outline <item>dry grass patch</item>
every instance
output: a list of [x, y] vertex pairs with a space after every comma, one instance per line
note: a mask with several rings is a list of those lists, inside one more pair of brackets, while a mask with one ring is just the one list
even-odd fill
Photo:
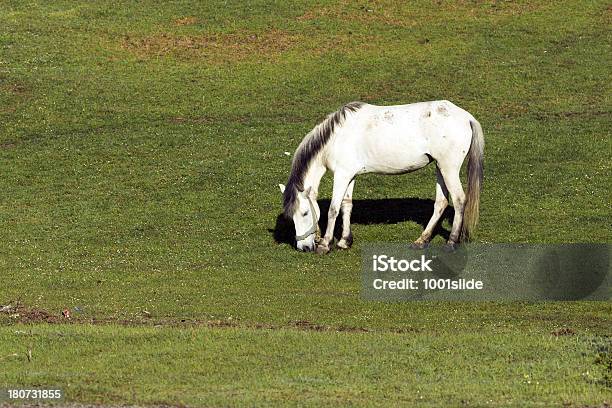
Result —
[[349, 33], [339, 34], [317, 38], [312, 35], [291, 33], [276, 29], [261, 33], [251, 33], [243, 32], [227, 34], [179, 35], [164, 33], [140, 38], [129, 36], [125, 36], [121, 44], [122, 48], [143, 59], [148, 59], [153, 57], [172, 56], [179, 59], [191, 60], [198, 59], [214, 63], [238, 62], [248, 60], [274, 60], [286, 52], [297, 49], [314, 56], [320, 56], [332, 52], [352, 52], [374, 48], [377, 44], [375, 36], [356, 35]]
[[174, 25], [178, 26], [182, 26], [193, 25], [197, 23], [198, 19], [197, 18], [192, 16], [188, 16], [188, 17], [179, 18], [174, 21]]
[[216, 62], [238, 61], [253, 58], [274, 58], [295, 46], [300, 41], [300, 36], [279, 30], [272, 30], [262, 33], [252, 33], [244, 32], [225, 34], [183, 35], [179, 36], [167, 33], [163, 33], [140, 38], [129, 36], [125, 36], [120, 46], [141, 58], [147, 58], [170, 55], [175, 57], [187, 59], [203, 59]]
[[545, 2], [529, 1], [515, 1], [493, 0], [462, 0], [450, 2], [444, 2], [438, 0], [437, 3], [441, 10], [458, 12], [462, 12], [471, 15], [489, 15], [508, 16], [521, 15], [542, 9], [546, 4]]
[[361, 23], [380, 23], [393, 26], [402, 27], [412, 27], [417, 25], [418, 21], [398, 12], [398, 5], [393, 3], [386, 5], [376, 3], [376, 6], [364, 5], [356, 5], [355, 3], [343, 0], [334, 6], [318, 7], [309, 10], [297, 18], [300, 21], [308, 21], [320, 19], [332, 19], [346, 21], [357, 21]]
[[605, 23], [609, 24], [612, 23], [612, 4], [608, 5], [603, 9], [603, 15]]
[[508, 119], [512, 118], [516, 118], [530, 113], [532, 109], [528, 103], [522, 103], [511, 101], [501, 102], [497, 108], [497, 112], [504, 118]]
[[29, 94], [30, 92], [29, 88], [22, 84], [18, 83], [6, 83], [4, 84], [0, 83], [0, 92], [4, 92], [12, 94], [21, 96]]
[[485, 16], [508, 16], [519, 15], [538, 10], [544, 5], [532, 2], [515, 2], [494, 0], [480, 1], [468, 1], [444, 2], [439, 0], [434, 3], [434, 7], [437, 8], [438, 14], [433, 14], [429, 11], [418, 9], [401, 2], [387, 1], [373, 1], [365, 5], [345, 0], [341, 0], [336, 5], [315, 7], [307, 11], [302, 15], [298, 17], [298, 21], [309, 21], [323, 18], [347, 21], [356, 21], [366, 24], [377, 23], [397, 27], [414, 27], [426, 21], [446, 19], [449, 15], [455, 18], [462, 15], [466, 17]]

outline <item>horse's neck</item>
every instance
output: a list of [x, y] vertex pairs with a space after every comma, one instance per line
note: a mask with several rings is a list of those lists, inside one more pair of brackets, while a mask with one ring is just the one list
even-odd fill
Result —
[[319, 154], [310, 163], [306, 174], [304, 180], [304, 188], [307, 189], [310, 187], [312, 188], [311, 193], [311, 197], [316, 200], [318, 196], [318, 191], [320, 183], [322, 177], [326, 171], [326, 169]]

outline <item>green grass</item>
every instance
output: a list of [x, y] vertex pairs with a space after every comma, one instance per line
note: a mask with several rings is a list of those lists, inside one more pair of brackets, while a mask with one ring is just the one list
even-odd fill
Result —
[[[0, 383], [14, 381], [29, 385], [71, 378], [69, 401], [214, 405], [281, 403], [281, 397], [297, 403], [399, 404], [414, 395], [407, 391], [434, 384], [423, 403], [473, 401], [477, 405], [499, 405], [602, 404], [609, 389], [580, 375], [560, 376], [566, 370], [588, 370], [575, 345], [579, 340], [550, 338], [551, 331], [568, 325], [583, 336], [610, 335], [610, 302], [540, 303], [423, 303], [381, 304], [360, 299], [360, 249], [364, 243], [413, 241], [423, 228], [416, 223], [354, 225], [354, 249], [321, 257], [297, 252], [272, 238], [281, 202], [277, 185], [287, 179], [291, 159], [283, 154], [294, 150], [305, 133], [327, 114], [350, 100], [389, 104], [446, 98], [475, 114], [485, 130], [485, 183], [476, 242], [611, 242], [611, 164], [610, 9], [606, 2], [398, 2], [124, 2], [1, 2], [0, 6], [0, 226], [4, 236], [0, 243], [0, 305], [17, 302], [55, 314], [69, 307], [77, 320], [177, 322], [183, 319], [238, 321], [232, 330], [200, 327], [194, 330], [33, 325], [42, 347], [53, 347], [56, 330], [76, 334], [74, 349], [83, 354], [81, 367], [59, 348], [48, 355], [62, 362], [39, 370], [13, 360], [0, 360]], [[87, 351], [101, 350], [110, 365], [124, 344], [135, 344], [134, 359], [156, 335], [177, 343], [174, 359], [178, 364], [203, 350], [189, 339], [191, 335], [227, 346], [220, 356], [239, 346], [254, 353], [229, 365], [208, 363], [209, 371], [191, 367], [192, 381], [175, 386], [169, 377], [162, 388], [150, 373], [158, 363], [142, 354], [140, 372], [102, 368]], [[363, 176], [356, 181], [355, 199], [434, 198], [434, 168], [397, 177]], [[332, 327], [357, 327], [374, 331], [360, 334], [252, 330], [255, 325], [289, 326], [303, 320]], [[527, 387], [514, 377], [525, 363], [536, 360], [537, 369], [552, 376], [542, 387]], [[400, 352], [400, 364], [390, 363], [392, 350], [418, 349], [433, 339], [440, 347], [427, 349], [423, 360]], [[1, 351], [13, 346], [13, 318], [2, 314]], [[521, 354], [502, 373], [496, 341]], [[282, 356], [274, 366], [254, 351], [273, 347]], [[461, 370], [476, 370], [501, 379], [492, 386], [476, 374], [461, 376]], [[318, 378], [317, 371], [340, 376], [340, 383]], [[431, 370], [447, 368], [453, 375], [439, 379]], [[329, 198], [332, 183], [326, 178], [320, 194]], [[408, 366], [425, 370], [424, 380], [410, 373]], [[339, 360], [337, 368], [323, 369], [326, 360]], [[210, 391], [198, 391], [197, 384], [210, 380]], [[401, 382], [399, 396], [385, 392]], [[386, 355], [385, 363], [377, 363], [375, 353]], [[265, 387], [282, 390], [265, 397]], [[122, 382], [141, 384], [131, 391]], [[311, 368], [303, 362], [321, 358]]]
[[[610, 396], [600, 382], [605, 381], [603, 368], [594, 364], [597, 346], [610, 346], [608, 339], [581, 337], [556, 337], [531, 331], [499, 330], [489, 334], [486, 344], [477, 333], [426, 332], [407, 336], [394, 333], [301, 332], [296, 330], [127, 328], [112, 326], [43, 326], [31, 328], [20, 326], [0, 329], [0, 338], [7, 350], [16, 354], [4, 359], [1, 380], [9, 384], [47, 384], [61, 386], [70, 399], [82, 399], [97, 403], [180, 404], [191, 406], [259, 406], [263, 405], [318, 406], [334, 403], [361, 406], [391, 405], [402, 406], [560, 406], [565, 403], [587, 404]], [[31, 362], [26, 357], [27, 349], [31, 351]]]

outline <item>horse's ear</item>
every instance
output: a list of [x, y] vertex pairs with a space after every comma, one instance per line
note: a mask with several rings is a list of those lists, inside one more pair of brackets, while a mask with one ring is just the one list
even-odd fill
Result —
[[281, 184], [278, 184], [279, 187], [282, 195], [283, 193], [284, 195], [285, 189], [286, 188], [285, 185]]

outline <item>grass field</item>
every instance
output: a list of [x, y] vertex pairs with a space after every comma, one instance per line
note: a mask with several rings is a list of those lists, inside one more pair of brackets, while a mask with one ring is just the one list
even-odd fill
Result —
[[[410, 242], [419, 236], [433, 203], [435, 178], [433, 166], [403, 177], [362, 176], [355, 185], [354, 248], [320, 257], [296, 252], [283, 239], [278, 183], [286, 182], [292, 153], [304, 135], [327, 114], [352, 99], [383, 105], [446, 98], [473, 113], [485, 130], [485, 183], [476, 242], [611, 242], [611, 35], [612, 10], [606, 1], [310, 2], [151, 2], [0, 1], [0, 242], [0, 305], [18, 306], [0, 314], [0, 386], [63, 386], [67, 402], [109, 404], [229, 405], [494, 406], [598, 406], [611, 401], [611, 302], [487, 303], [371, 303], [360, 299], [360, 247], [372, 242]], [[320, 196], [329, 198], [332, 184], [324, 178]], [[71, 310], [71, 320], [60, 317], [63, 309]], [[391, 203], [405, 212], [387, 213]]]

